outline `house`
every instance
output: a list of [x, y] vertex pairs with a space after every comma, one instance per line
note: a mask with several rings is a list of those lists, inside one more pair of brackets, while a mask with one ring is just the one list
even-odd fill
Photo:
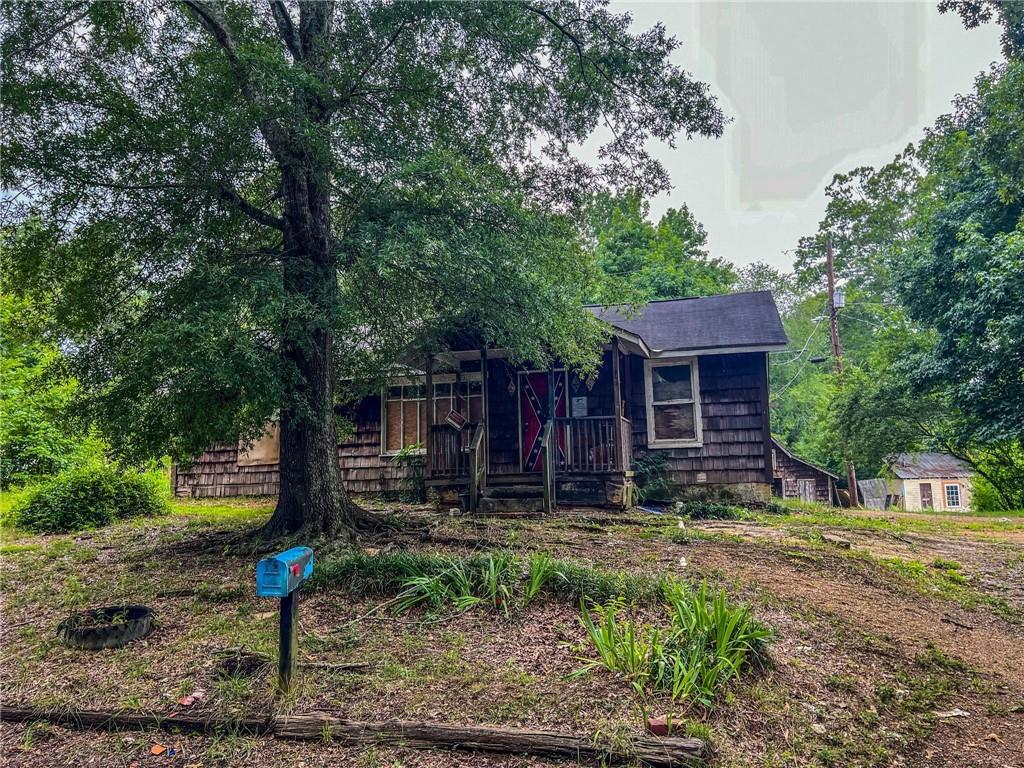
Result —
[[892, 483], [894, 492], [902, 498], [902, 507], [907, 510], [963, 511], [969, 508], [971, 499], [972, 471], [965, 462], [949, 454], [943, 453], [926, 452], [922, 453], [902, 453], [886, 458], [887, 467], [895, 479]]
[[838, 476], [819, 466], [796, 456], [773, 436], [772, 442], [773, 494], [778, 497], [832, 505], [836, 497], [835, 484], [839, 480]]
[[[426, 484], [447, 500], [461, 495], [468, 507], [510, 511], [525, 504], [552, 509], [555, 503], [622, 507], [631, 504], [634, 490], [633, 459], [641, 453], [663, 454], [666, 479], [679, 489], [726, 488], [735, 495], [768, 498], [774, 475], [768, 405], [768, 354], [786, 347], [787, 338], [770, 292], [756, 292], [652, 302], [633, 314], [622, 308], [587, 308], [610, 325], [599, 369], [587, 378], [556, 363], [546, 369], [514, 364], [502, 350], [464, 344], [430, 357], [425, 370], [393, 378], [382, 391], [349, 406], [353, 429], [337, 448], [342, 480], [351, 493], [394, 493], [406, 482], [411, 469], [392, 460], [403, 449], [422, 448]], [[224, 496], [277, 492], [276, 453], [270, 434], [253, 446], [217, 446], [189, 466], [174, 468], [174, 488], [177, 495]]]

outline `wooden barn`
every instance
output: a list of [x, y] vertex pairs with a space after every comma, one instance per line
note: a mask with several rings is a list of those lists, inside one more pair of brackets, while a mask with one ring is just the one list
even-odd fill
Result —
[[840, 477], [823, 468], [796, 456], [773, 436], [772, 441], [773, 494], [778, 497], [833, 505], [836, 499], [836, 483]]
[[[543, 370], [511, 363], [501, 349], [450, 349], [431, 357], [425, 370], [394, 378], [381, 392], [346, 407], [354, 428], [337, 449], [342, 478], [349, 492], [375, 494], [400, 491], [411, 469], [393, 460], [399, 452], [413, 450], [422, 454], [427, 485], [449, 500], [460, 496], [469, 508], [496, 511], [559, 504], [623, 506], [632, 502], [634, 457], [642, 453], [663, 453], [667, 480], [678, 489], [724, 487], [735, 495], [765, 498], [771, 493], [773, 470], [768, 404], [768, 355], [788, 343], [770, 292], [764, 291], [654, 302], [632, 315], [615, 309], [587, 308], [610, 325], [598, 374], [584, 378], [558, 364]], [[254, 445], [213, 447], [189, 467], [175, 467], [173, 484], [178, 495], [201, 497], [277, 493], [277, 455], [273, 430]]]

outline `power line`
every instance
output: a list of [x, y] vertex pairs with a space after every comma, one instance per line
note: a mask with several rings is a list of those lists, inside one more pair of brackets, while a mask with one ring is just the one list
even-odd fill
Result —
[[821, 324], [824, 318], [820, 316], [812, 328], [811, 332], [800, 351], [788, 359], [784, 360], [775, 360], [770, 362], [771, 365], [784, 365], [791, 364], [800, 358], [808, 349], [811, 340]]

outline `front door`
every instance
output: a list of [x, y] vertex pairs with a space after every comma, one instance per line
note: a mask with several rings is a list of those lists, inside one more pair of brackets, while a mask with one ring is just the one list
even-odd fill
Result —
[[[518, 379], [522, 471], [527, 472], [540, 472], [542, 468], [541, 463], [541, 441], [544, 424], [549, 420], [548, 372], [520, 372]], [[566, 417], [566, 391], [564, 371], [557, 371], [554, 376], [555, 388], [555, 416], [561, 418]], [[565, 427], [560, 425], [557, 429], [557, 440], [559, 448], [559, 464], [565, 464]]]
[[921, 483], [920, 487], [921, 509], [932, 509], [934, 508], [931, 483]]

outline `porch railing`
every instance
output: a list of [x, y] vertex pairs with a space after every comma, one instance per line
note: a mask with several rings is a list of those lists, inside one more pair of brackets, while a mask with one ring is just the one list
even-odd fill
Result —
[[467, 475], [469, 464], [467, 450], [468, 444], [472, 430], [466, 429], [459, 431], [447, 425], [435, 425], [430, 428], [428, 466], [431, 477], [463, 477]]
[[554, 512], [557, 503], [556, 496], [556, 471], [557, 463], [556, 459], [558, 451], [552, 421], [546, 421], [542, 433], [540, 447], [540, 454], [542, 469], [543, 495], [543, 502], [544, 512], [550, 514]]
[[[614, 416], [592, 416], [588, 417], [558, 418], [558, 426], [565, 431], [566, 461], [562, 467], [564, 471], [585, 473], [594, 472], [616, 472], [629, 468], [631, 461], [631, 424], [627, 418], [618, 419]], [[620, 460], [619, 447], [620, 443], [625, 449], [625, 461]]]

